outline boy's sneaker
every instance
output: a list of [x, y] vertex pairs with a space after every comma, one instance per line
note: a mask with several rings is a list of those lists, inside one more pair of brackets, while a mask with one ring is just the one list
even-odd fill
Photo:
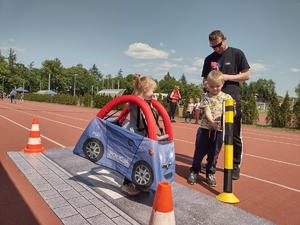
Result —
[[232, 173], [232, 179], [234, 180], [238, 180], [240, 177], [240, 168], [238, 166], [234, 166]]
[[196, 174], [193, 172], [192, 171], [189, 177], [188, 176], [187, 183], [188, 183], [192, 185], [196, 184], [197, 182], [196, 178], [197, 180], [197, 174]]
[[206, 174], [206, 165], [208, 164], [204, 163], [201, 163], [200, 173], [205, 174]]
[[129, 196], [135, 196], [139, 194], [140, 192], [140, 190], [138, 190], [134, 187], [132, 183], [127, 183], [129, 184], [122, 184], [121, 187], [121, 192], [126, 195]]
[[214, 187], [216, 186], [216, 181], [213, 174], [208, 174], [206, 178], [206, 182], [209, 186]]

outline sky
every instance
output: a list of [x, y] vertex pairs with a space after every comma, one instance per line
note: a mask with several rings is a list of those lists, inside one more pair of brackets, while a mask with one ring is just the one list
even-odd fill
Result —
[[88, 70], [95, 64], [102, 74], [116, 76], [121, 68], [123, 76], [136, 73], [149, 76], [159, 80], [168, 73], [179, 80], [184, 73], [188, 83], [202, 84], [202, 68], [205, 57], [213, 51], [209, 45], [208, 34], [214, 30], [221, 30], [227, 38], [227, 45], [233, 47], [241, 49], [245, 54], [250, 65], [251, 78], [247, 83], [253, 82], [259, 79], [271, 79], [275, 82], [277, 94], [283, 96], [288, 91], [290, 97], [296, 97], [295, 88], [300, 82], [300, 0], [229, 0], [225, 1], [197, 0], [50, 0], [0, 0], [0, 49], [3, 56], [8, 56], [8, 49], [12, 48], [17, 56], [17, 61], [27, 66], [34, 61], [34, 68], [41, 68], [43, 61], [58, 58], [61, 62], [63, 67], [67, 68], [81, 64]]

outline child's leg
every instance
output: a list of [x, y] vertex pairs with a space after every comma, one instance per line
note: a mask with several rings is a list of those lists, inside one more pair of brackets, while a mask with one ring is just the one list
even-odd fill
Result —
[[195, 111], [195, 121], [196, 119], [195, 123], [198, 123], [200, 112], [199, 108], [198, 110], [197, 108]]
[[215, 174], [216, 170], [217, 163], [219, 154], [221, 150], [223, 143], [223, 133], [220, 131], [213, 131], [212, 130], [210, 139], [211, 141], [208, 153], [208, 163], [206, 171], [209, 174]]
[[189, 122], [191, 122], [193, 115], [190, 111], [189, 118]]
[[207, 153], [207, 152], [209, 145], [208, 134], [209, 130], [207, 129], [198, 128], [197, 135], [196, 134], [195, 149], [193, 159], [192, 167], [190, 168], [191, 172], [193, 172], [196, 174], [198, 174], [200, 170], [200, 168], [201, 162], [203, 158]]

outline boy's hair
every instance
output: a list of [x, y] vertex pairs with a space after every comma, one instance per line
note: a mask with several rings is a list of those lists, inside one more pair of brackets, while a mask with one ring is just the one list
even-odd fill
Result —
[[224, 80], [223, 73], [221, 71], [217, 70], [213, 70], [208, 74], [207, 78], [207, 82], [210, 81], [220, 81], [224, 82]]
[[133, 79], [134, 92], [132, 92], [136, 95], [140, 94], [143, 90], [145, 87], [147, 91], [152, 88], [155, 89], [157, 88], [157, 85], [155, 81], [150, 77], [146, 76], [140, 77], [140, 74], [134, 74]]
[[213, 41], [219, 38], [221, 38], [223, 41], [225, 37], [223, 33], [221, 33], [223, 32], [219, 30], [216, 30], [212, 31], [209, 35], [209, 41]]

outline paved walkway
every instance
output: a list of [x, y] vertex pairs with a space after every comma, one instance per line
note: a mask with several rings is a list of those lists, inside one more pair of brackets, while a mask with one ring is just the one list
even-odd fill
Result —
[[[106, 225], [115, 224], [125, 225], [130, 224], [141, 224], [146, 225], [149, 221], [154, 197], [153, 193], [146, 195], [134, 197], [130, 198], [122, 195], [118, 190], [123, 177], [112, 172], [108, 173], [102, 168], [86, 159], [72, 154], [72, 148], [65, 148], [63, 149], [50, 149], [43, 153], [24, 154], [23, 152], [9, 152], [7, 153], [17, 166], [31, 183], [45, 201], [63, 223], [67, 225], [104, 224]], [[216, 198], [211, 197], [177, 183], [173, 181], [172, 186], [172, 191], [174, 202], [175, 219], [177, 224], [198, 225], [198, 224], [213, 225], [224, 225], [228, 224], [233, 225], [269, 225], [273, 223], [244, 211], [232, 205], [219, 202]]]
[[58, 165], [41, 153], [27, 154], [20, 152], [9, 152], [8, 154], [31, 183], [50, 207], [65, 225], [88, 224], [93, 224], [97, 225], [102, 224], [108, 225], [113, 224], [120, 224], [124, 225], [131, 224], [139, 224], [112, 204], [90, 188], [85, 184], [78, 180]]

